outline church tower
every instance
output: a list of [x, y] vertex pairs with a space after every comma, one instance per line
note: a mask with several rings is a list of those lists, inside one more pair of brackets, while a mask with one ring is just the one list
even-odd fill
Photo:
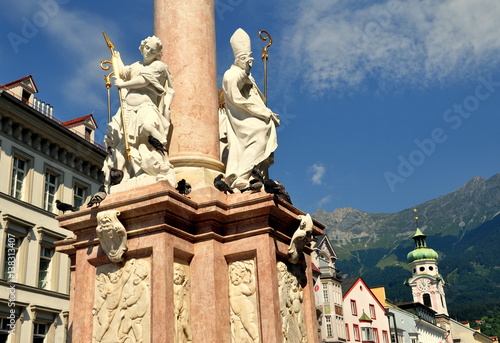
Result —
[[445, 282], [439, 273], [438, 266], [438, 255], [436, 251], [427, 247], [426, 242], [426, 235], [422, 233], [418, 226], [418, 217], [415, 217], [416, 225], [416, 232], [412, 238], [415, 243], [415, 249], [408, 253], [407, 257], [412, 273], [412, 277], [408, 280], [408, 284], [412, 289], [412, 293], [414, 302], [419, 302], [431, 308], [439, 315], [443, 315], [448, 316], [448, 314], [445, 297], [444, 286]]

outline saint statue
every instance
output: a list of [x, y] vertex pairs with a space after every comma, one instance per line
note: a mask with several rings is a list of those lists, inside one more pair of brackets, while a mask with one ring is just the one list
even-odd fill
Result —
[[144, 39], [141, 43], [139, 48], [144, 59], [129, 66], [124, 66], [119, 54], [116, 50], [118, 70], [115, 70], [116, 76], [115, 86], [120, 90], [121, 99], [121, 108], [109, 123], [104, 141], [108, 152], [103, 168], [107, 183], [110, 184], [110, 171], [120, 170], [123, 174], [122, 182], [135, 178], [150, 176], [157, 181], [167, 180], [175, 186], [175, 174], [169, 161], [166, 147], [168, 138], [170, 123], [170, 106], [174, 93], [172, 78], [167, 65], [160, 60], [162, 53], [162, 44], [159, 38], [154, 36]]
[[246, 32], [240, 28], [232, 35], [230, 42], [235, 59], [234, 63], [224, 74], [222, 84], [225, 101], [225, 109], [226, 117], [220, 121], [221, 126], [220, 131], [224, 133], [227, 145], [223, 158], [226, 168], [225, 181], [233, 188], [243, 189], [249, 186], [252, 168], [256, 165], [266, 178], [269, 166], [273, 164], [273, 156], [277, 146], [277, 139], [276, 128], [280, 123], [278, 115], [272, 112], [265, 104], [265, 97], [259, 89], [250, 73], [253, 61], [250, 38]]

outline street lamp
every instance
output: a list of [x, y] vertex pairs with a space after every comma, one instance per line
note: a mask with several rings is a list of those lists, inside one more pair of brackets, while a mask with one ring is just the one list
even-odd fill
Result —
[[393, 319], [394, 327], [394, 331], [395, 335], [396, 343], [399, 343], [397, 328], [395, 317], [395, 314], [391, 312], [388, 311], [384, 313], [385, 315], [388, 319], [389, 325], [389, 330], [391, 327], [390, 318], [388, 317], [392, 317]]

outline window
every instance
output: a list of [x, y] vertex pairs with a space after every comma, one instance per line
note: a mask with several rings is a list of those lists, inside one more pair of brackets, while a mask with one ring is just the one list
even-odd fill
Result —
[[391, 334], [391, 342], [394, 343], [400, 342], [404, 342], [404, 336], [400, 334], [397, 334], [397, 341], [396, 338], [396, 334], [392, 333]]
[[343, 323], [343, 319], [341, 317], [337, 316], [336, 317], [336, 321], [335, 319], [336, 324], [336, 328], [338, 335], [340, 339], [345, 338], [345, 332], [344, 328], [342, 324]]
[[374, 328], [372, 329], [373, 333], [373, 340], [375, 343], [379, 343], [380, 342], [379, 339], [378, 329], [376, 328]]
[[423, 295], [423, 299], [424, 305], [429, 306], [427, 307], [432, 307], [432, 303], [431, 300], [430, 295], [426, 293], [426, 294]]
[[45, 338], [47, 334], [47, 324], [38, 323], [34, 323], [33, 338], [33, 343], [44, 343]]
[[85, 128], [85, 140], [90, 141], [91, 141], [91, 137], [92, 131], [90, 128]]
[[49, 248], [47, 247], [41, 246], [40, 254], [39, 269], [39, 276], [38, 287], [44, 289], [50, 289], [51, 283], [50, 281], [51, 277], [51, 263], [52, 257], [54, 253], [54, 249]]
[[0, 341], [1, 343], [8, 342], [9, 330], [10, 332], [11, 328], [9, 325], [10, 321], [8, 318], [0, 318]]
[[53, 212], [54, 210], [54, 205], [56, 193], [58, 189], [59, 183], [59, 176], [53, 172], [47, 170], [45, 174], [45, 179], [44, 202], [44, 208], [46, 211]]
[[59, 276], [60, 262], [60, 253], [55, 253], [55, 242], [66, 238], [65, 234], [43, 227], [38, 227], [37, 230], [39, 237], [40, 246], [39, 255], [38, 284], [38, 288], [55, 291], [59, 291], [57, 282], [51, 282], [54, 280], [58, 280]]
[[327, 335], [328, 337], [332, 337], [333, 336], [332, 329], [331, 316], [325, 316], [326, 327], [327, 331]]
[[27, 237], [30, 231], [35, 225], [23, 219], [7, 214], [2, 214], [1, 219], [3, 219], [5, 223], [4, 229], [5, 237], [4, 241], [0, 243], [0, 249], [3, 249], [4, 256], [3, 269], [1, 274], [3, 279], [19, 283], [25, 283], [27, 252]]
[[362, 327], [361, 329], [361, 333], [362, 341], [373, 341], [372, 336], [372, 329], [367, 327]]
[[360, 339], [359, 326], [355, 324], [353, 324], [353, 333], [354, 339], [355, 341], [359, 341]]
[[3, 279], [12, 282], [17, 282], [19, 258], [19, 252], [22, 240], [22, 237], [19, 237], [7, 232], [6, 234], [5, 249], [4, 260]]
[[350, 302], [351, 306], [351, 311], [352, 315], [356, 316], [357, 315], [357, 311], [356, 302], [355, 300], [351, 300]]
[[11, 196], [12, 196], [20, 200], [24, 200], [25, 181], [28, 171], [28, 161], [15, 156], [13, 160], [12, 178], [11, 187]]
[[389, 343], [388, 338], [388, 332], [384, 330], [383, 332], [382, 330], [382, 337], [383, 343]]
[[87, 190], [88, 188], [80, 184], [75, 183], [73, 188], [74, 194], [73, 206], [78, 207], [83, 206], [87, 197]]
[[323, 302], [327, 304], [331, 303], [330, 302], [329, 299], [328, 284], [326, 283], [324, 283], [322, 284], [323, 288]]
[[370, 317], [372, 319], [376, 319], [375, 306], [371, 304], [369, 305]]
[[22, 91], [22, 101], [27, 104], [29, 104], [29, 99], [31, 95], [31, 93], [24, 89]]

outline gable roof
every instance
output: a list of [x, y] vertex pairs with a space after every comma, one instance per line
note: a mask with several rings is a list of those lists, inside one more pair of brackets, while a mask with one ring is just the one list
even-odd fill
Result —
[[342, 290], [342, 294], [344, 298], [351, 289], [356, 281], [360, 278], [358, 277], [353, 277], [351, 278], [347, 278], [342, 281], [341, 286]]
[[338, 258], [336, 253], [328, 237], [328, 236], [323, 234], [316, 237], [315, 238], [316, 241], [315, 248], [319, 250], [319, 251], [324, 250], [328, 252], [330, 257], [336, 260]]
[[342, 284], [341, 285], [342, 289], [343, 299], [344, 300], [357, 284], [361, 283], [364, 288], [371, 296], [384, 312], [386, 312], [386, 310], [384, 306], [383, 306], [375, 295], [360, 276], [356, 278], [350, 278], [343, 280]]
[[96, 129], [98, 127], [96, 122], [92, 114], [88, 114], [90, 115], [87, 115], [77, 118], [64, 122], [61, 123], [62, 126], [66, 127], [70, 127], [83, 122], [90, 120], [93, 125]]
[[27, 88], [34, 93], [38, 93], [38, 89], [31, 75], [28, 75], [24, 77], [14, 81], [1, 85], [2, 88], [6, 88], [8, 89], [19, 84], [25, 88]]

